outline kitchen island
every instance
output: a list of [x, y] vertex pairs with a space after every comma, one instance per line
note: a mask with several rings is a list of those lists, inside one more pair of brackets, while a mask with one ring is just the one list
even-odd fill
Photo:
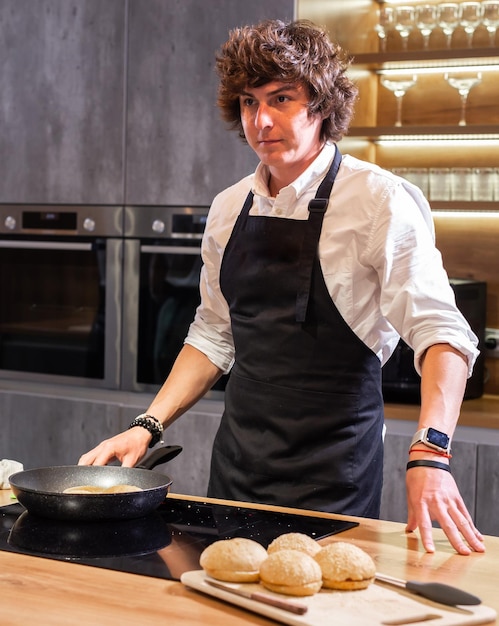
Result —
[[[172, 625], [244, 626], [250, 624], [271, 625], [274, 621], [189, 589], [179, 582], [109, 570], [80, 564], [0, 551], [0, 623], [4, 626], [25, 626], [31, 622], [41, 626], [57, 626]], [[354, 543], [373, 556], [379, 572], [406, 579], [443, 582], [457, 586], [479, 596], [483, 603], [499, 612], [498, 583], [499, 537], [486, 537], [486, 554], [473, 554], [467, 557], [456, 555], [440, 530], [435, 530], [437, 552], [432, 555], [425, 553], [416, 533], [407, 535], [401, 523], [338, 516], [311, 512], [310, 516], [355, 520], [360, 524], [336, 536], [322, 539], [321, 544], [340, 539]], [[0, 506], [11, 503], [9, 490], [0, 490]], [[251, 508], [293, 512], [297, 510], [244, 504]], [[189, 496], [170, 495], [171, 497], [189, 500]]]

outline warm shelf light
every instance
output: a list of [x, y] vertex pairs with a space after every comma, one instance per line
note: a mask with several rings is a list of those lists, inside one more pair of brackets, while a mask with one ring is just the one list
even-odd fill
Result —
[[472, 70], [478, 72], [488, 72], [499, 71], [499, 65], [496, 58], [489, 63], [484, 62], [484, 59], [480, 59], [480, 64], [474, 63], [470, 60], [470, 64], [464, 64], [461, 60], [459, 65], [454, 65], [447, 62], [435, 61], [434, 63], [426, 62], [421, 66], [421, 62], [412, 64], [405, 62], [402, 68], [394, 63], [388, 64], [376, 71], [377, 74], [386, 75], [439, 74], [451, 70], [454, 72], [464, 72]]
[[386, 4], [392, 5], [401, 4], [408, 4], [407, 0], [376, 0], [377, 3], [381, 5]]
[[422, 145], [427, 144], [444, 146], [446, 145], [454, 147], [460, 144], [468, 146], [499, 146], [499, 134], [490, 134], [488, 135], [421, 135], [417, 136], [411, 135], [383, 135], [373, 141], [377, 144], [383, 146], [383, 145], [404, 144], [404, 146], [417, 145]]
[[457, 211], [453, 210], [447, 210], [442, 209], [438, 210], [432, 210], [432, 214], [438, 216], [438, 218], [467, 219], [474, 218], [487, 220], [494, 219], [499, 219], [499, 211], [488, 211], [476, 210], [478, 211], [461, 210]]

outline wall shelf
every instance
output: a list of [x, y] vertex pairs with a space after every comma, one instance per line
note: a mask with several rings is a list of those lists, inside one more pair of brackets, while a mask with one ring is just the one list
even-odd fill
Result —
[[363, 126], [356, 127], [354, 126], [350, 127], [347, 137], [363, 137], [367, 139], [375, 141], [384, 136], [388, 136], [396, 138], [405, 139], [408, 137], [432, 139], [430, 138], [447, 139], [462, 139], [473, 138], [482, 139], [499, 140], [499, 124], [483, 125], [470, 124], [465, 126], [453, 125], [417, 125], [419, 126], [406, 125], [398, 127], [394, 126], [375, 126], [371, 127]]
[[478, 215], [481, 212], [487, 213], [488, 212], [494, 212], [499, 214], [499, 202], [495, 201], [430, 201], [432, 211], [435, 211], [440, 213], [461, 211], [464, 212], [477, 212]]
[[412, 67], [420, 67], [441, 64], [446, 67], [450, 67], [454, 65], [493, 65], [498, 64], [499, 47], [488, 47], [486, 48], [455, 49], [414, 50], [404, 51], [394, 51], [356, 54], [350, 52], [355, 68], [374, 70], [387, 66]]

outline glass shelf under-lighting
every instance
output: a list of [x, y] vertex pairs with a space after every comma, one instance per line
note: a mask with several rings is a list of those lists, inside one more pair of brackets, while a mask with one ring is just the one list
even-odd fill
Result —
[[380, 144], [411, 142], [434, 144], [440, 142], [450, 142], [454, 145], [459, 141], [465, 142], [469, 145], [473, 144], [477, 145], [484, 144], [490, 146], [495, 144], [499, 145], [499, 125], [480, 125], [470, 124], [466, 126], [451, 125], [425, 126], [415, 126], [405, 125], [401, 127], [389, 126], [350, 127], [347, 137], [362, 137]]
[[412, 72], [417, 69], [430, 68], [433, 72], [446, 70], [457, 67], [465, 67], [469, 69], [478, 67], [485, 68], [485, 71], [499, 71], [498, 57], [499, 47], [486, 47], [484, 48], [460, 49], [443, 49], [421, 50], [397, 51], [351, 54], [355, 68], [374, 70], [399, 70], [406, 69]]

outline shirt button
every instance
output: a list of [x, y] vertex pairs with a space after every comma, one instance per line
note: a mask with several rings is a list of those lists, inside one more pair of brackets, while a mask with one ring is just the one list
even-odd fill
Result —
[[275, 214], [280, 216], [281, 215], [283, 214], [283, 210], [280, 208], [276, 208], [275, 210]]

